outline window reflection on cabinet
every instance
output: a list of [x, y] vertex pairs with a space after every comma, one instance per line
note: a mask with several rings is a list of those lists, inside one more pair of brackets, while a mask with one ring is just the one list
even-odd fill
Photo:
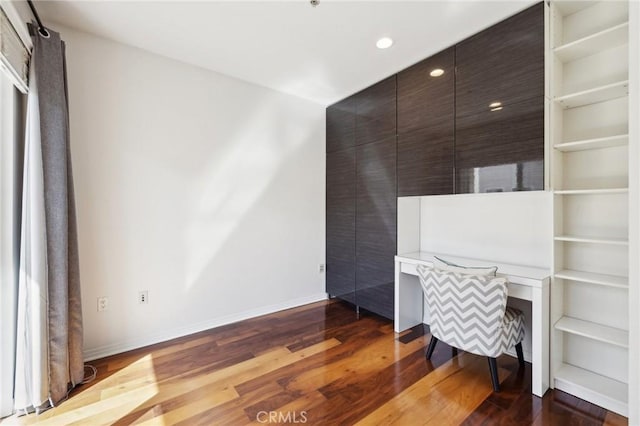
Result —
[[459, 187], [459, 193], [479, 193], [506, 192], [540, 190], [539, 184], [544, 178], [544, 166], [543, 161], [534, 161], [483, 167], [477, 167], [460, 170], [458, 175]]
[[544, 190], [544, 111], [543, 96], [507, 106], [495, 111], [490, 109], [475, 115], [458, 117], [456, 124], [455, 164], [456, 168], [456, 193], [485, 192], [498, 192], [536, 190]]

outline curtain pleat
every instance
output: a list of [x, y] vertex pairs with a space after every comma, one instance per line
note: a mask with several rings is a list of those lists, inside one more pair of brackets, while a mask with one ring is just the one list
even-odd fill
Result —
[[[20, 263], [18, 300], [15, 400], [16, 409], [28, 411], [39, 408], [48, 402], [48, 374], [47, 370], [48, 356], [47, 295], [46, 235], [42, 156], [40, 145], [40, 131], [37, 87], [36, 79], [32, 79], [27, 104], [27, 122], [23, 187]], [[33, 76], [35, 66], [30, 72]]]
[[38, 411], [57, 404], [65, 398], [69, 389], [83, 380], [82, 340], [82, 323], [75, 208], [69, 142], [68, 109], [64, 44], [57, 33], [49, 30], [50, 36], [44, 37], [31, 27], [34, 45], [30, 67], [24, 181], [23, 213], [18, 318], [18, 362], [16, 366], [16, 409], [23, 411]]

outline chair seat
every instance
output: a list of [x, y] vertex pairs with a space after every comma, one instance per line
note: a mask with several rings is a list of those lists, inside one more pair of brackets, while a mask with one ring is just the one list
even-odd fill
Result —
[[502, 328], [500, 338], [498, 342], [498, 347], [494, 348], [493, 355], [488, 356], [498, 356], [507, 351], [523, 340], [525, 332], [524, 315], [522, 311], [511, 307], [507, 307], [505, 313], [502, 324]]

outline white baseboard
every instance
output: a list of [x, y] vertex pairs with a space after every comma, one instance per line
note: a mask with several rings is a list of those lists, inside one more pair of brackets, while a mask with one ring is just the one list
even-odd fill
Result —
[[139, 339], [125, 340], [93, 348], [86, 348], [83, 352], [84, 361], [89, 361], [135, 349], [180, 337], [221, 326], [248, 319], [284, 310], [327, 299], [327, 293], [320, 293], [309, 296], [291, 300], [280, 303], [252, 309], [235, 314], [220, 317], [201, 322], [164, 331]]

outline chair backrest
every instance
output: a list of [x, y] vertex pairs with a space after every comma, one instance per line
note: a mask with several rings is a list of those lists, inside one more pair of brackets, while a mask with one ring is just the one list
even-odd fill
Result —
[[499, 345], [501, 335], [502, 323], [505, 313], [507, 298], [507, 280], [503, 278], [461, 274], [437, 270], [432, 267], [422, 265], [418, 265], [417, 269], [431, 318], [430, 328], [432, 335], [442, 341], [465, 351], [485, 356], [494, 356], [496, 346]]

